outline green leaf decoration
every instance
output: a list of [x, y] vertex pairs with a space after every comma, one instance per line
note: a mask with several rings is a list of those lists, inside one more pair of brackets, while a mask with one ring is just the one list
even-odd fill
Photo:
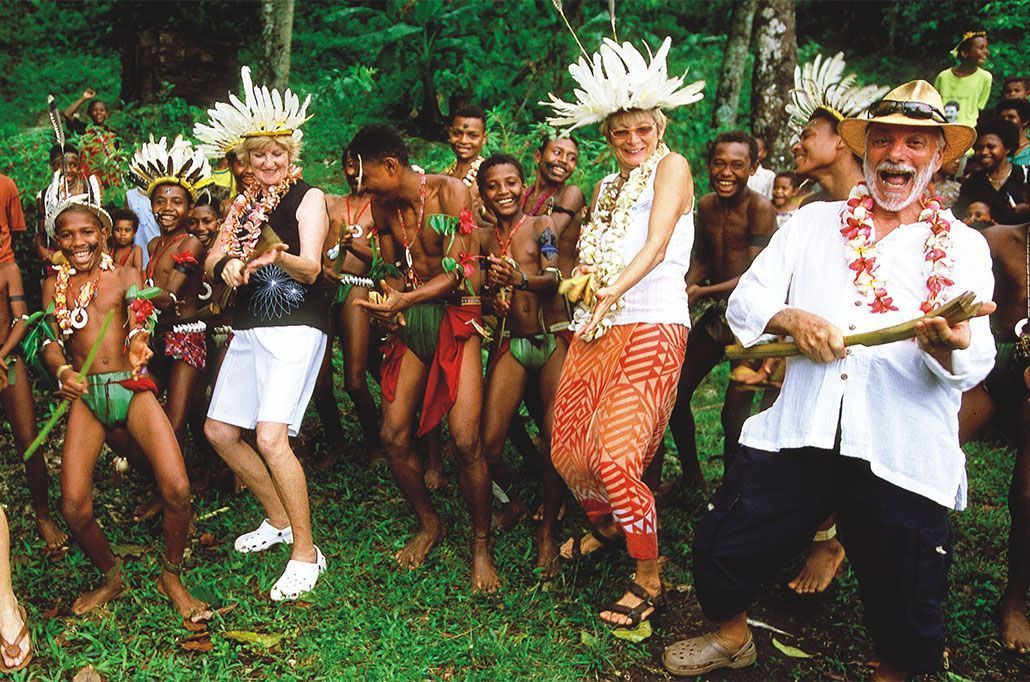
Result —
[[442, 266], [445, 272], [456, 272], [459, 268], [459, 264], [454, 258], [450, 257], [444, 257], [441, 261]]
[[612, 631], [613, 636], [625, 640], [635, 643], [638, 643], [648, 638], [654, 633], [649, 619], [640, 623], [635, 629], [617, 628]]
[[155, 298], [162, 293], [163, 290], [159, 287], [154, 286], [141, 289], [134, 284], [128, 288], [124, 297], [126, 301], [131, 301], [139, 299], [147, 299], [149, 300]]
[[450, 236], [456, 235], [459, 223], [458, 217], [444, 214], [430, 214], [427, 220], [429, 226], [436, 232], [441, 235]]
[[774, 647], [787, 656], [794, 658], [812, 658], [813, 655], [807, 653], [802, 650], [795, 647], [783, 644], [773, 636], [772, 641]]

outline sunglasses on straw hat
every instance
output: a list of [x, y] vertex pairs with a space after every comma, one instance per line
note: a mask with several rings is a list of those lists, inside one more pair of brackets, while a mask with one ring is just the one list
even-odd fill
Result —
[[945, 115], [937, 108], [927, 102], [891, 100], [885, 99], [870, 106], [868, 112], [870, 119], [895, 114], [901, 114], [914, 119], [935, 120], [941, 123], [948, 123]]

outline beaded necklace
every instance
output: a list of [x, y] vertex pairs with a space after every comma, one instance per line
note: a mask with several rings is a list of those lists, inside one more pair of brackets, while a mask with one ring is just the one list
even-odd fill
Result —
[[75, 330], [83, 328], [88, 322], [87, 308], [98, 293], [99, 283], [103, 271], [115, 269], [114, 263], [110, 255], [103, 253], [100, 258], [99, 269], [95, 277], [81, 286], [75, 297], [75, 307], [70, 311], [68, 307], [68, 290], [71, 276], [76, 272], [69, 263], [65, 262], [56, 267], [57, 271], [54, 295], [54, 314], [62, 334], [68, 336]]
[[406, 269], [405, 278], [412, 287], [419, 285], [419, 279], [413, 268], [413, 261], [410, 246], [419, 235], [423, 227], [425, 215], [427, 190], [426, 185], [426, 176], [423, 172], [420, 176], [419, 197], [419, 205], [417, 213], [417, 221], [413, 237], [409, 241], [407, 226], [402, 212], [399, 206], [395, 209], [401, 229], [401, 236], [403, 244]]

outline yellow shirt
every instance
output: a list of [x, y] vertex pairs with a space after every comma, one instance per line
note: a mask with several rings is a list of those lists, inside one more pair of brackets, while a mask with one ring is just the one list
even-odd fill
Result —
[[939, 73], [934, 82], [934, 86], [940, 93], [945, 106], [945, 114], [950, 119], [949, 103], [957, 103], [958, 107], [957, 115], [953, 122], [975, 127], [981, 110], [986, 107], [990, 93], [993, 78], [991, 73], [978, 67], [972, 75], [962, 77], [956, 76], [953, 70], [949, 68]]

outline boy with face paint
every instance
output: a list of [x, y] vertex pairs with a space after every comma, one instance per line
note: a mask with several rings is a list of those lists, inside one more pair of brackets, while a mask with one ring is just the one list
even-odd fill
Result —
[[332, 367], [333, 337], [339, 338], [344, 362], [344, 386], [352, 401], [368, 447], [371, 463], [385, 464], [379, 433], [378, 409], [369, 390], [367, 374], [373, 329], [369, 316], [354, 304], [358, 300], [369, 300], [369, 287], [361, 280], [368, 277], [373, 259], [372, 243], [374, 227], [371, 211], [372, 194], [366, 190], [357, 192], [357, 175], [351, 173], [345, 149], [343, 156], [346, 180], [350, 190], [348, 196], [326, 195], [326, 202], [329, 219], [329, 230], [323, 250], [323, 275], [328, 282], [335, 284], [335, 294], [330, 298], [333, 304], [332, 325], [323, 362], [313, 398], [330, 445], [326, 455], [316, 466], [321, 469], [329, 469], [349, 446], [340, 422], [339, 407], [333, 394]]
[[492, 593], [501, 585], [491, 553], [490, 476], [478, 435], [482, 400], [482, 371], [479, 330], [482, 324], [479, 298], [472, 283], [479, 265], [469, 190], [459, 181], [443, 175], [427, 175], [411, 168], [403, 139], [387, 125], [368, 125], [360, 130], [350, 145], [350, 169], [358, 175], [358, 189], [372, 192], [371, 216], [377, 228], [384, 262], [401, 264], [404, 278], [381, 282], [386, 298], [378, 302], [357, 300], [354, 304], [379, 318], [401, 327], [386, 349], [381, 377], [383, 392], [381, 436], [390, 469], [419, 520], [420, 530], [395, 557], [402, 567], [416, 568], [444, 535], [443, 522], [430, 500], [421, 463], [415, 450], [416, 412], [421, 411], [417, 435], [426, 434], [448, 416], [463, 493], [468, 503], [472, 524], [472, 590]]
[[[165, 549], [158, 591], [169, 598], [182, 616], [196, 622], [211, 617], [206, 605], [191, 595], [180, 580], [191, 512], [189, 483], [179, 445], [155, 395], [156, 386], [146, 373], [146, 364], [152, 354], [148, 346], [153, 306], [134, 292], [143, 285], [139, 271], [116, 267], [102, 248], [112, 221], [91, 196], [82, 195], [61, 201], [48, 213], [47, 228], [66, 260], [56, 275], [43, 283], [43, 307], [54, 304], [53, 329], [58, 341], [44, 345], [43, 360], [60, 386], [61, 396], [71, 402], [63, 446], [61, 480], [62, 511], [74, 538], [92, 562], [106, 577], [100, 588], [80, 594], [71, 607], [77, 616], [121, 596], [125, 591], [121, 560], [114, 554], [93, 514], [92, 491], [93, 472], [106, 435], [113, 429], [127, 428], [152, 465], [163, 503]], [[88, 376], [82, 376], [78, 370], [95, 344], [98, 350]], [[107, 311], [114, 313], [105, 335], [100, 334]]]
[[[550, 216], [531, 217], [523, 212], [525, 190], [522, 167], [512, 156], [497, 154], [484, 161], [477, 179], [485, 206], [498, 218], [493, 230], [483, 230], [483, 252], [487, 254], [487, 284], [493, 293], [495, 311], [505, 320], [496, 331], [487, 374], [481, 432], [485, 457], [490, 466], [492, 478], [510, 498], [498, 516], [498, 527], [510, 526], [525, 513], [524, 505], [511, 490], [516, 475], [501, 459], [506, 435], [523, 396], [531, 384], [538, 395], [537, 403], [541, 409], [541, 441], [550, 444], [554, 400], [564, 355], [557, 353], [558, 341], [547, 328], [543, 316], [544, 302], [556, 295], [559, 276], [554, 222]], [[537, 565], [548, 577], [557, 570], [558, 547], [556, 532], [558, 513], [565, 488], [546, 451], [542, 459], [544, 498], [541, 524], [536, 535]]]
[[455, 156], [455, 161], [442, 172], [446, 175], [459, 179], [470, 189], [473, 200], [473, 209], [476, 215], [483, 219], [487, 215], [483, 208], [476, 179], [480, 165], [483, 161], [482, 151], [487, 140], [486, 125], [486, 113], [479, 107], [466, 105], [454, 111], [447, 129], [448, 142]]
[[[776, 211], [768, 199], [749, 188], [748, 182], [758, 162], [756, 141], [744, 132], [727, 132], [717, 137], [710, 148], [708, 158], [709, 183], [713, 191], [699, 199], [693, 254], [686, 280], [688, 300], [693, 304], [707, 300], [712, 303], [694, 324], [689, 336], [675, 406], [669, 423], [682, 461], [683, 475], [689, 485], [700, 486], [704, 481], [697, 458], [694, 420], [690, 405], [693, 394], [701, 382], [723, 359], [725, 346], [735, 341], [725, 317], [727, 300], [742, 275], [769, 241], [776, 228]], [[722, 424], [724, 432], [724, 470], [729, 471], [744, 420], [749, 416], [754, 393], [732, 383], [728, 386], [722, 413]]]

